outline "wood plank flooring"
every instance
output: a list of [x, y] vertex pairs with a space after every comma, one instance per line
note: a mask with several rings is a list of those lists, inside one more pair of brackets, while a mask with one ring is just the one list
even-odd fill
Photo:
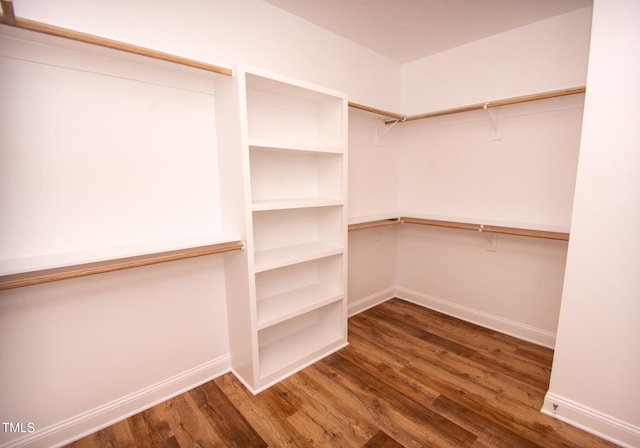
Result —
[[615, 445], [539, 413], [549, 380], [553, 351], [398, 300], [393, 299], [349, 319], [349, 346], [255, 396], [251, 395], [232, 374], [227, 374], [152, 408], [69, 445], [73, 448], [102, 447], [152, 447], [156, 448], [217, 447], [352, 447], [380, 448], [423, 447], [525, 448], [532, 447], [611, 447]]

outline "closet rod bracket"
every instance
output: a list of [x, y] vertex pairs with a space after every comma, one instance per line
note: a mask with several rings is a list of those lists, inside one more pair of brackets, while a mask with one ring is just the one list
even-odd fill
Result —
[[375, 146], [381, 146], [383, 138], [400, 122], [405, 121], [405, 119], [396, 119], [392, 120], [378, 119], [378, 123], [377, 130], [375, 138]]
[[492, 141], [501, 140], [502, 138], [502, 109], [499, 107], [491, 107], [489, 102], [484, 102], [483, 109], [487, 111], [491, 125], [491, 129], [490, 138]]

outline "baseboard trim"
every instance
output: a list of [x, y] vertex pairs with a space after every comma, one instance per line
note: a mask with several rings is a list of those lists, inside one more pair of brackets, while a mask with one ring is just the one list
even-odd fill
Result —
[[350, 301], [348, 305], [348, 316], [351, 317], [386, 301], [391, 299], [396, 296], [396, 290], [394, 286], [358, 299], [354, 301]]
[[543, 346], [554, 349], [555, 345], [556, 334], [548, 331], [537, 328], [482, 311], [457, 304], [448, 300], [435, 297], [405, 288], [399, 287], [396, 290], [396, 296], [406, 301], [420, 305], [469, 322]]
[[563, 397], [547, 392], [541, 412], [611, 442], [626, 448], [640, 447], [640, 427], [635, 426]]
[[3, 444], [0, 448], [23, 448], [58, 447], [63, 446], [147, 409], [200, 385], [230, 371], [230, 356], [227, 354], [135, 392], [45, 428], [36, 428], [36, 431]]

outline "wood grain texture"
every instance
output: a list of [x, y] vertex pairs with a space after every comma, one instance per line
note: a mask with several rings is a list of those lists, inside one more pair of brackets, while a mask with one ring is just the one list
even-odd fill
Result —
[[231, 374], [227, 374], [132, 417], [71, 444], [70, 448], [122, 446], [141, 447], [333, 447], [396, 448], [404, 447], [543, 448], [578, 447], [609, 448], [615, 445], [554, 419], [539, 412], [550, 376], [553, 351], [394, 298], [349, 319], [349, 346], [254, 396]]

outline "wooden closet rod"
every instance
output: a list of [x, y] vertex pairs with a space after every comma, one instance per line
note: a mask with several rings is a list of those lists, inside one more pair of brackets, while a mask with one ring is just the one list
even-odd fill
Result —
[[392, 219], [387, 219], [368, 222], [354, 224], [348, 225], [348, 231], [352, 231], [363, 230], [367, 229], [393, 225], [397, 224], [401, 224], [402, 222], [400, 218], [390, 218]]
[[586, 92], [586, 86], [558, 90], [529, 95], [482, 103], [425, 113], [407, 116], [371, 107], [356, 103], [349, 102], [349, 106], [361, 110], [392, 118], [392, 120], [386, 120], [385, 124], [393, 124], [398, 121], [402, 122], [411, 121], [441, 116], [492, 108], [547, 99], [584, 93]]
[[15, 17], [13, 10], [11, 1], [1, 0], [4, 14], [1, 17], [3, 23], [19, 28], [90, 44], [156, 59], [232, 77], [233, 73], [231, 69], [210, 64], [191, 59], [141, 47], [76, 31], [50, 25], [43, 23]]
[[10, 289], [74, 278], [116, 271], [174, 261], [244, 249], [244, 243], [240, 241], [229, 242], [211, 245], [145, 255], [71, 266], [4, 276], [0, 276], [0, 291]]
[[1, 16], [2, 22], [12, 26], [15, 25], [16, 20], [14, 11], [13, 6], [13, 2], [10, 0], [0, 0], [0, 5], [2, 8], [2, 14]]
[[481, 232], [506, 234], [520, 236], [539, 238], [568, 241], [570, 234], [566, 233], [545, 231], [528, 229], [497, 226], [445, 221], [401, 217], [403, 223], [451, 228]]
[[397, 120], [402, 121], [406, 121], [407, 117], [403, 115], [375, 108], [363, 105], [357, 103], [349, 102], [348, 105], [353, 108], [358, 109], [376, 114], [385, 116], [390, 118], [394, 118], [393, 123]]
[[491, 233], [497, 233], [521, 236], [547, 239], [569, 241], [569, 234], [567, 233], [536, 230], [488, 225], [448, 221], [424, 219], [407, 217], [400, 217], [389, 219], [353, 224], [348, 226], [348, 231], [355, 231], [369, 229], [397, 224], [412, 224], [432, 226]]
[[[406, 117], [406, 121], [410, 121], [466, 112], [486, 109], [510, 105], [559, 97], [585, 93], [586, 87], [577, 87], [575, 88], [565, 89], [517, 97], [471, 105], [421, 114], [413, 115]], [[388, 123], [393, 123], [393, 121], [388, 121]]]

